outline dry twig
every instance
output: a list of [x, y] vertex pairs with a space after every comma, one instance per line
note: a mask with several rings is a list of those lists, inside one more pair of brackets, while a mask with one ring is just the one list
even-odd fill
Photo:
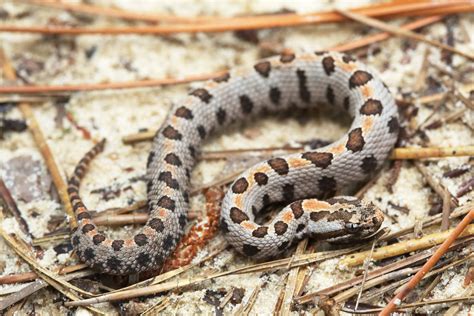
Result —
[[397, 27], [366, 16], [345, 10], [338, 9], [338, 12], [347, 17], [354, 20], [359, 22], [382, 30], [388, 32], [395, 34], [399, 36], [405, 37], [422, 42], [426, 43], [432, 46], [457, 54], [466, 58], [470, 60], [474, 60], [474, 55], [464, 52], [458, 50], [453, 47], [444, 44], [427, 38], [421, 35], [408, 30]]
[[471, 204], [471, 209], [461, 222], [456, 227], [456, 228], [450, 231], [449, 236], [446, 236], [441, 246], [437, 249], [433, 255], [423, 266], [421, 270], [417, 272], [413, 278], [408, 282], [380, 313], [381, 316], [389, 316], [403, 300], [417, 285], [429, 271], [439, 260], [446, 252], [453, 242], [459, 237], [474, 233], [474, 225], [469, 225], [474, 219], [474, 204]]

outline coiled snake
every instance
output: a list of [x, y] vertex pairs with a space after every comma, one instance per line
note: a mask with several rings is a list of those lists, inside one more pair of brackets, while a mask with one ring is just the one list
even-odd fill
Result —
[[[147, 164], [149, 220], [140, 232], [131, 238], [111, 240], [98, 230], [78, 194], [80, 181], [89, 162], [104, 146], [103, 141], [95, 146], [79, 163], [70, 179], [68, 191], [79, 224], [72, 237], [72, 242], [81, 260], [105, 273], [116, 274], [131, 274], [160, 267], [180, 239], [187, 221], [189, 179], [200, 145], [214, 130], [261, 113], [313, 107], [319, 102], [325, 102], [338, 111], [347, 111], [353, 120], [350, 130], [336, 142], [319, 149], [270, 159], [252, 167], [239, 176], [231, 186], [222, 203], [221, 226], [229, 243], [243, 254], [257, 258], [275, 255], [290, 246], [291, 242], [308, 235], [331, 240], [364, 237], [376, 231], [384, 220], [381, 212], [371, 204], [347, 197], [339, 197], [324, 201], [304, 198], [334, 195], [337, 190], [355, 182], [363, 180], [384, 162], [394, 145], [398, 134], [398, 115], [394, 100], [386, 86], [362, 64], [347, 55], [329, 52], [319, 52], [299, 55], [286, 54], [258, 62], [253, 67], [236, 69], [205, 83], [174, 107], [155, 136]], [[293, 202], [282, 210], [270, 224], [259, 225], [254, 220], [256, 214], [269, 204], [282, 201]]]

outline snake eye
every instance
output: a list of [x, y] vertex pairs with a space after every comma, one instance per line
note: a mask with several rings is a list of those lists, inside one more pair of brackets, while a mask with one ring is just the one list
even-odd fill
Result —
[[356, 233], [360, 231], [361, 227], [359, 224], [355, 223], [353, 223], [349, 222], [348, 224], [347, 222], [345, 226], [349, 233]]

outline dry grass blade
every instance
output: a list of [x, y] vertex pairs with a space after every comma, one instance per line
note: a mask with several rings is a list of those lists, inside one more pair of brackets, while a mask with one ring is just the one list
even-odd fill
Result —
[[438, 248], [430, 259], [423, 265], [422, 269], [415, 274], [415, 275], [401, 290], [387, 305], [380, 313], [381, 316], [387, 316], [396, 309], [396, 307], [400, 305], [403, 300], [417, 285], [434, 265], [435, 265], [459, 236], [464, 236], [470, 232], [474, 234], [474, 225], [469, 225], [474, 219], [474, 203], [470, 204], [471, 209], [461, 222], [453, 230], [449, 231], [449, 236], [446, 236], [442, 245]]
[[[432, 176], [427, 167], [422, 164], [421, 162], [417, 161], [416, 160], [415, 165], [415, 166], [421, 174], [422, 174], [429, 185], [442, 199], [446, 193], [447, 192], [449, 193], [445, 187], [437, 180]], [[450, 206], [454, 208], [455, 207], [457, 206], [457, 200], [452, 197], [450, 193], [449, 196], [449, 200]]]
[[[187, 278], [175, 280], [159, 284], [155, 284], [141, 288], [121, 290], [111, 293], [106, 294], [101, 296], [76, 302], [67, 302], [66, 306], [78, 306], [94, 304], [103, 302], [119, 300], [159, 293], [184, 287], [189, 285], [196, 284], [209, 280], [221, 277], [228, 275], [267, 271], [271, 271], [280, 269], [284, 269], [311, 264], [320, 261], [340, 256], [361, 249], [360, 246], [341, 250], [308, 254], [300, 255], [293, 258], [288, 258], [267, 262], [257, 264], [205, 276], [198, 276], [191, 279]], [[288, 267], [290, 261], [293, 263]]]
[[168, 297], [166, 297], [158, 303], [154, 305], [142, 313], [141, 312], [141, 316], [154, 315], [155, 315], [163, 310], [167, 307], [168, 307], [170, 303], [170, 298]]
[[[50, 149], [29, 104], [21, 101], [18, 106], [23, 115], [28, 122], [28, 126], [32, 134], [36, 144], [42, 155], [52, 178], [54, 184], [59, 194], [60, 199], [70, 220], [69, 222], [71, 229], [77, 226], [76, 220], [70, 203], [66, 185], [63, 179]], [[5, 77], [10, 80], [16, 80], [16, 73], [14, 69], [1, 48], [0, 49], [0, 63], [4, 72]]]
[[382, 30], [388, 32], [404, 37], [423, 42], [435, 47], [457, 54], [466, 58], [470, 60], [474, 60], [474, 55], [469, 54], [458, 50], [453, 47], [449, 46], [433, 40], [427, 38], [421, 35], [405, 29], [399, 27], [393, 26], [375, 19], [359, 14], [345, 10], [338, 9], [338, 12], [347, 17], [354, 20], [359, 22]]
[[[295, 291], [296, 289], [300, 267], [295, 267], [289, 271], [285, 289], [283, 297], [281, 310], [280, 315], [287, 316], [291, 314], [291, 308], [293, 305], [293, 299], [295, 295]], [[299, 242], [294, 255], [292, 258], [296, 255], [302, 255], [305, 251], [308, 243], [308, 239], [304, 239]], [[289, 264], [292, 262], [290, 260]]]
[[[376, 34], [366, 36], [362, 38], [329, 48], [328, 50], [342, 52], [350, 51], [367, 46], [371, 44], [385, 40], [391, 37], [391, 33], [387, 32], [381, 32]], [[422, 18], [410, 23], [405, 24], [399, 27], [405, 30], [415, 30], [440, 21], [445, 17], [437, 15], [438, 16], [433, 16]]]
[[[2, 229], [0, 227], [0, 236], [4, 239], [8, 246], [16, 252], [22, 259], [26, 261], [35, 272], [46, 282], [71, 300], [76, 301], [80, 300], [80, 297], [76, 295], [73, 291], [89, 296], [92, 296], [92, 294], [82, 290], [66, 281], [58, 275], [42, 267], [33, 259], [27, 254], [22, 244], [20, 243], [9, 235]], [[88, 308], [94, 312], [103, 315], [103, 313], [93, 308]], [[3, 221], [3, 215], [0, 211], [0, 221]]]
[[[24, 287], [19, 291], [15, 290], [12, 294], [3, 297], [0, 301], [0, 311], [18, 302], [19, 301], [24, 299], [36, 292], [48, 286], [49, 284], [41, 279], [39, 279], [29, 284]], [[75, 273], [62, 277], [66, 281], [70, 281], [70, 280], [82, 278], [95, 274], [95, 272], [91, 270], [88, 270]]]
[[261, 289], [261, 285], [259, 285], [255, 287], [246, 303], [247, 304], [242, 304], [238, 310], [233, 314], [236, 316], [241, 316], [239, 315], [247, 316], [249, 315], [256, 301], [258, 295]]
[[[431, 247], [435, 245], [443, 243], [456, 229], [452, 229], [446, 231], [425, 235], [424, 237], [416, 239], [405, 240], [398, 243], [378, 248], [374, 250], [372, 260], [380, 260], [396, 256], [414, 251]], [[363, 251], [346, 257], [340, 261], [340, 264], [344, 266], [354, 266], [362, 264], [367, 256], [370, 254], [370, 251]], [[468, 226], [460, 236], [463, 237], [474, 235], [474, 224]]]

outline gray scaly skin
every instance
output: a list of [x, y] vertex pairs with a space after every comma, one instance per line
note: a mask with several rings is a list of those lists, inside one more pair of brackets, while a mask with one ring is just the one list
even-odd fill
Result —
[[[113, 240], [98, 231], [78, 194], [80, 181], [90, 160], [103, 148], [103, 143], [98, 144], [80, 161], [69, 183], [69, 194], [80, 226], [73, 232], [72, 242], [80, 259], [92, 267], [109, 274], [129, 274], [159, 268], [175, 247], [183, 233], [187, 221], [189, 177], [201, 144], [214, 130], [221, 129], [233, 122], [245, 120], [263, 112], [276, 112], [290, 109], [315, 107], [318, 102], [325, 102], [334, 107], [334, 111], [347, 111], [354, 120], [348, 132], [334, 143], [319, 149], [263, 161], [244, 172], [231, 186], [222, 203], [221, 225], [229, 244], [245, 255], [260, 258], [276, 255], [286, 249], [292, 242], [305, 236], [333, 240], [361, 239], [375, 232], [383, 221], [383, 214], [371, 204], [348, 197], [338, 197], [323, 202], [313, 197], [331, 196], [340, 188], [365, 179], [386, 160], [396, 141], [398, 132], [398, 117], [394, 99], [379, 78], [363, 65], [346, 55], [319, 52], [299, 55], [287, 54], [261, 61], [249, 68], [238, 68], [220, 77], [205, 83], [172, 109], [154, 139], [147, 166], [149, 220], [140, 232], [129, 239]], [[282, 201], [293, 202], [286, 207], [268, 225], [258, 225], [254, 220], [256, 214], [268, 204]]]

